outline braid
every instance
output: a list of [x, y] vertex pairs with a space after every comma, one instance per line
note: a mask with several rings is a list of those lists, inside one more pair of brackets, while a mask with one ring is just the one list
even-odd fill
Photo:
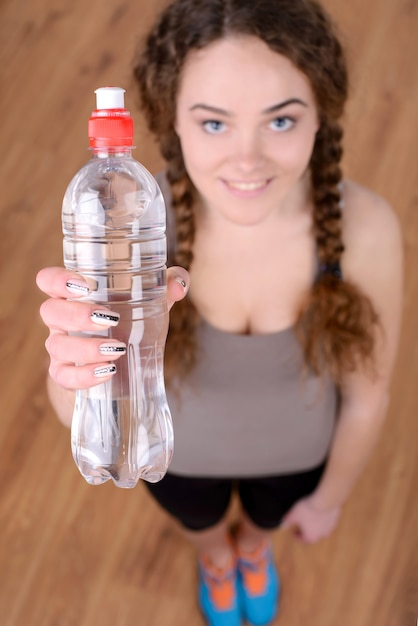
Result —
[[344, 372], [352, 372], [361, 364], [367, 367], [372, 365], [378, 317], [369, 299], [365, 297], [357, 287], [341, 278], [340, 267], [341, 257], [344, 250], [341, 233], [341, 200], [340, 185], [342, 177], [340, 162], [342, 155], [341, 139], [343, 134], [339, 123], [324, 123], [318, 133], [311, 162], [311, 174], [314, 204], [314, 232], [320, 266], [318, 275], [296, 323], [296, 333], [304, 349], [305, 361], [317, 375], [327, 369], [337, 384], [341, 382]]
[[322, 265], [337, 265], [340, 261], [344, 248], [341, 235], [341, 211], [340, 204], [341, 200], [340, 185], [342, 178], [340, 163], [343, 151], [341, 142], [343, 134], [342, 128], [338, 123], [322, 125], [317, 135], [315, 146], [311, 161], [311, 175], [314, 205], [314, 234], [316, 241], [319, 260]]
[[[176, 218], [176, 233], [177, 237], [174, 264], [190, 270], [193, 260], [193, 246], [195, 234], [195, 220], [193, 207], [195, 200], [194, 187], [185, 169], [181, 152], [175, 150], [176, 137], [170, 146], [165, 146], [164, 155], [167, 161], [167, 177], [170, 184], [172, 197], [172, 205]], [[192, 370], [196, 362], [196, 342], [195, 333], [199, 320], [198, 312], [190, 298], [186, 296], [183, 300], [177, 303], [170, 313], [170, 324], [165, 353], [165, 372], [167, 385], [173, 385], [175, 379], [179, 380]]]

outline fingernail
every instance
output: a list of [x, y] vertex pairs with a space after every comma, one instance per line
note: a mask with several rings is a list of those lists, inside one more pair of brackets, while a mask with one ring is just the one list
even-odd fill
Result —
[[109, 311], [98, 310], [91, 313], [91, 318], [93, 322], [99, 325], [106, 326], [116, 326], [120, 319], [120, 315], [117, 313]]
[[104, 377], [115, 374], [117, 370], [116, 366], [112, 364], [113, 365], [98, 367], [94, 369], [94, 375], [97, 377]]
[[180, 277], [176, 277], [175, 280], [182, 286], [185, 291], [187, 287], [187, 283]]
[[112, 343], [105, 343], [100, 345], [99, 349], [102, 354], [118, 354], [116, 353], [122, 354], [126, 353], [126, 346], [123, 342], [117, 343], [118, 342], [114, 342]]
[[84, 295], [88, 294], [90, 290], [88, 284], [83, 281], [75, 279], [76, 280], [70, 280], [66, 282], [66, 286], [68, 290], [69, 291], [74, 294], [79, 295]]

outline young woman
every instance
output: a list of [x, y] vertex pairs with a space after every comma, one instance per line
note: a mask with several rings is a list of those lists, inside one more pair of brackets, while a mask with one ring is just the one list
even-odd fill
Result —
[[[313, 542], [330, 534], [338, 523], [342, 508], [373, 449], [382, 426], [397, 343], [401, 305], [401, 246], [399, 228], [394, 212], [380, 197], [341, 176], [342, 116], [347, 95], [347, 72], [343, 53], [327, 14], [312, 0], [175, 0], [162, 12], [137, 59], [135, 69], [145, 116], [161, 147], [168, 168], [159, 178], [167, 202], [169, 258], [168, 295], [172, 310], [166, 352], [166, 378], [174, 423], [175, 453], [168, 475], [159, 483], [147, 486], [162, 506], [180, 521], [199, 552], [199, 603], [210, 626], [271, 623], [277, 611], [280, 585], [272, 558], [271, 535], [274, 528], [296, 526], [303, 540]], [[68, 301], [67, 280], [83, 280], [58, 267], [41, 270], [37, 284], [51, 297], [42, 305], [41, 316], [52, 332], [46, 344], [51, 358], [49, 386], [51, 400], [62, 421], [70, 423], [75, 389], [97, 385], [93, 370], [110, 356], [100, 356], [99, 340], [69, 337], [68, 330], [96, 330], [90, 315], [95, 306]], [[243, 509], [240, 523], [233, 535], [224, 520], [233, 488], [238, 491]]]

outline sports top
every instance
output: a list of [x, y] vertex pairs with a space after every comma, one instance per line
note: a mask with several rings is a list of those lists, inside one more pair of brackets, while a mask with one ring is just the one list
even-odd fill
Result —
[[[292, 327], [274, 333], [246, 335], [224, 332], [201, 319], [197, 331], [198, 358], [195, 368], [181, 384], [180, 397], [168, 390], [167, 395], [174, 426], [174, 456], [168, 472], [181, 475], [200, 477], [236, 477], [263, 476], [308, 470], [323, 462], [329, 450], [338, 410], [338, 390], [329, 378], [316, 376], [304, 366], [303, 352]], [[167, 239], [170, 264], [175, 246], [175, 217], [171, 205], [170, 188], [163, 174], [156, 177], [164, 195], [167, 209]]]

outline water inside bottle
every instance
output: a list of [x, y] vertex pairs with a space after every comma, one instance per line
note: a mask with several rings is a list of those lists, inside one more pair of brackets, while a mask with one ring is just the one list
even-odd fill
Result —
[[77, 391], [72, 426], [72, 449], [74, 458], [84, 478], [91, 484], [100, 484], [111, 479], [117, 486], [128, 488], [135, 486], [140, 478], [154, 483], [163, 477], [171, 460], [173, 447], [173, 434], [171, 418], [166, 398], [162, 371], [163, 351], [168, 322], [165, 298], [134, 308], [127, 303], [112, 303], [112, 308], [122, 316], [118, 327], [107, 330], [106, 337], [116, 337], [127, 344], [127, 354], [117, 361], [117, 373], [109, 380], [89, 389]]
[[160, 480], [165, 474], [171, 459], [173, 447], [173, 434], [171, 418], [166, 399], [163, 376], [163, 354], [168, 325], [166, 294], [166, 269], [165, 208], [163, 198], [152, 176], [132, 158], [95, 158], [81, 170], [69, 185], [63, 204], [64, 261], [66, 267], [82, 274], [92, 287], [91, 294], [81, 300], [105, 305], [121, 315], [119, 326], [94, 334], [101, 337], [113, 337], [127, 344], [127, 353], [116, 362], [117, 373], [109, 380], [90, 389], [77, 391], [72, 427], [72, 451], [76, 463], [87, 482], [98, 485], [111, 479], [118, 487], [133, 488], [140, 478], [152, 482]]

